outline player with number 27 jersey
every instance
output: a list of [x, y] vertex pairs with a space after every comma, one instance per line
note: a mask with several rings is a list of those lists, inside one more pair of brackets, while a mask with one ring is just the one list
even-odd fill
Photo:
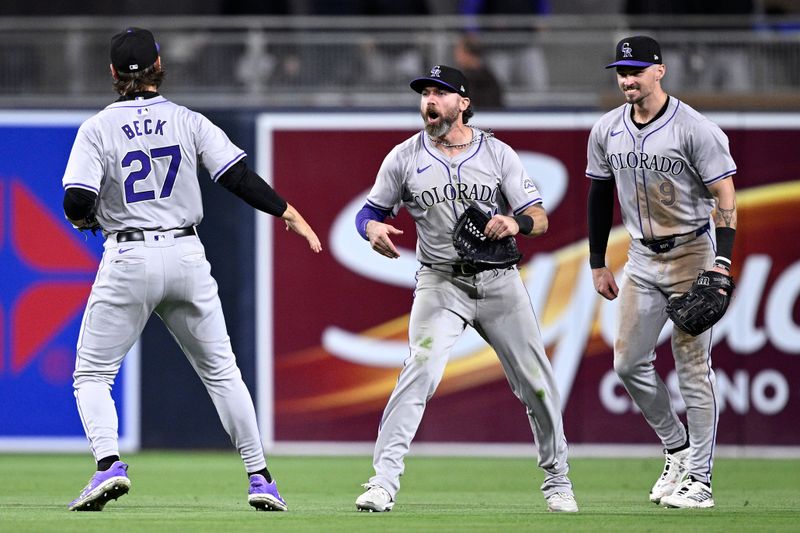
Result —
[[203, 217], [200, 187], [197, 179], [198, 163], [197, 156], [215, 180], [234, 164], [245, 157], [246, 153], [231, 142], [222, 130], [200, 114], [178, 105], [159, 95], [151, 98], [114, 102], [84, 123], [79, 130], [63, 179], [64, 188], [76, 187], [89, 190], [99, 195], [96, 219], [107, 234], [132, 229], [163, 230], [198, 225]]
[[267, 467], [253, 402], [236, 362], [217, 289], [196, 227], [203, 219], [202, 199], [197, 173], [199, 163], [205, 166], [213, 180], [259, 210], [282, 219], [288, 228], [304, 238], [314, 253], [322, 251], [321, 242], [300, 213], [245, 164], [245, 153], [231, 142], [223, 131], [200, 114], [172, 103], [157, 92], [164, 78], [159, 46], [150, 30], [130, 27], [111, 38], [110, 70], [119, 99], [83, 123], [77, 134], [63, 178], [65, 216], [79, 231], [102, 229], [105, 239], [103, 256], [83, 315], [76, 353], [74, 392], [79, 414], [97, 464], [97, 470], [79, 496], [67, 506], [72, 511], [101, 511], [110, 500], [115, 500], [129, 491], [128, 465], [121, 460], [118, 439], [118, 418], [110, 391], [124, 358], [140, 335], [150, 317], [155, 313], [171, 332], [205, 386], [223, 425], [240, 455], [249, 481], [248, 504], [258, 510], [283, 511], [289, 509]]

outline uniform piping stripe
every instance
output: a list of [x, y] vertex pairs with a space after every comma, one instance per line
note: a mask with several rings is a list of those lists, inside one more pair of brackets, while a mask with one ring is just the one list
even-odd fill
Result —
[[225, 165], [213, 176], [212, 180], [217, 182], [218, 177], [234, 164], [246, 156], [246, 152], [242, 152], [233, 159]]
[[714, 183], [717, 181], [721, 180], [734, 174], [737, 172], [737, 169], [732, 169], [718, 176], [707, 181], [702, 182], [707, 185], [709, 185]]
[[715, 387], [711, 379], [713, 372], [711, 361], [711, 357], [713, 333], [713, 327], [712, 329], [709, 338], [707, 350], [708, 355], [707, 360], [707, 364], [708, 370], [706, 378], [710, 388], [713, 402], [713, 415], [715, 423], [712, 430], [711, 447], [707, 463], [707, 474], [708, 476], [707, 483], [711, 482], [714, 452], [717, 435], [718, 415], [718, 410]]
[[539, 197], [533, 200], [532, 200], [520, 207], [515, 210], [514, 209], [514, 214], [517, 215], [528, 207], [535, 204], [541, 204], [543, 200], [541, 197]]
[[[474, 153], [462, 161], [458, 166], [457, 172], [458, 178], [458, 182], [462, 184], [461, 175], [461, 169], [464, 164], [472, 158], [476, 156], [480, 150], [484, 140], [484, 136], [481, 132], [481, 137], [478, 145], [476, 148]], [[474, 129], [473, 132], [474, 135]]]
[[136, 109], [143, 108], [166, 103], [169, 103], [169, 100], [164, 99], [159, 101], [151, 101], [155, 99], [147, 99], [145, 104], [137, 105], [120, 105], [116, 102], [111, 104], [105, 108], [105, 110], [128, 109]]
[[[676, 106], [672, 114], [662, 125], [646, 135], [642, 141], [641, 152], [645, 153], [645, 143], [650, 136], [656, 133], [668, 125], [674, 118], [680, 106], [681, 102], [675, 97]], [[642, 169], [642, 181], [647, 209], [648, 214], [650, 216], [649, 196], [647, 195], [646, 174], [644, 169]], [[650, 236], [654, 236], [654, 232], [652, 226], [652, 217], [648, 216], [648, 219], [650, 227]]]
[[384, 211], [391, 212], [392, 209], [389, 207], [385, 207], [378, 204], [368, 199], [366, 203], [376, 208]]
[[64, 185], [64, 189], [74, 188], [78, 188], [90, 190], [96, 193], [99, 193], [99, 189], [87, 184], [79, 183], [68, 183]]
[[608, 176], [601, 176], [592, 174], [587, 172], [585, 176], [592, 179], [605, 180], [610, 180], [614, 179], [614, 175]]
[[[622, 121], [625, 128], [630, 138], [633, 145], [633, 149], [635, 150], [635, 138], [626, 119], [628, 117], [629, 113], [630, 106], [625, 106], [622, 111]], [[636, 206], [637, 208], [637, 216], [639, 223], [640, 232], [644, 237], [644, 232], [642, 222], [641, 212], [639, 203], [638, 198], [638, 182], [636, 176], [635, 169], [634, 171], [635, 185], [637, 196]]]
[[[425, 141], [424, 132], [420, 132], [420, 139], [423, 147], [428, 154], [434, 159], [440, 163], [445, 167], [445, 171], [448, 177], [448, 181], [452, 186], [452, 180], [449, 167], [447, 163], [438, 157], [430, 151]], [[458, 217], [456, 210], [455, 203], [455, 199], [450, 202], [453, 212], [454, 217]]]

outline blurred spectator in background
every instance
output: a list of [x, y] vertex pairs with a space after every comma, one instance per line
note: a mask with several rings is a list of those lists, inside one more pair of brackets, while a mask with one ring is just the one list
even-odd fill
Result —
[[551, 11], [549, 0], [460, 0], [459, 7], [460, 14], [470, 15], [509, 14], [547, 14]]
[[672, 0], [668, 2], [661, 0], [627, 0], [625, 10], [627, 14], [636, 15], [659, 14], [675, 14], [680, 15], [703, 14], [721, 14], [725, 15], [738, 14], [750, 14], [754, 12], [754, 0], [728, 0], [724, 1], [712, 0]]
[[454, 58], [457, 68], [461, 70], [470, 83], [471, 94], [470, 98], [473, 105], [478, 109], [497, 109], [503, 107], [503, 97], [500, 85], [495, 75], [486, 64], [483, 54], [483, 48], [477, 37], [473, 34], [463, 34], [456, 43], [454, 49]]

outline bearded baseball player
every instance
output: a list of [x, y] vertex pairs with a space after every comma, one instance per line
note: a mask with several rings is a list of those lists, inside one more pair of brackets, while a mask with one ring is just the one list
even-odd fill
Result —
[[78, 411], [97, 464], [97, 471], [68, 509], [78, 511], [101, 511], [107, 502], [129, 492], [128, 465], [120, 460], [118, 445], [118, 419], [110, 391], [125, 355], [134, 344], [152, 313], [157, 314], [178, 342], [209, 393], [223, 425], [242, 458], [249, 480], [248, 504], [262, 511], [284, 511], [288, 508], [267, 468], [253, 403], [236, 363], [217, 291], [197, 230], [203, 215], [197, 165], [200, 161], [214, 180], [256, 208], [284, 220], [287, 228], [306, 239], [313, 253], [321, 250], [320, 241], [302, 216], [244, 163], [246, 154], [229, 140], [224, 132], [201, 115], [168, 100], [157, 92], [164, 76], [159, 48], [150, 31], [131, 27], [110, 39], [111, 76], [120, 98], [80, 126], [63, 178], [65, 215], [78, 229], [101, 229], [105, 237], [103, 257], [84, 313], [77, 345], [74, 390]]
[[[605, 68], [615, 68], [618, 84], [626, 103], [601, 117], [590, 132], [586, 175], [592, 180], [588, 200], [590, 263], [596, 291], [608, 300], [619, 299], [614, 358], [614, 370], [665, 448], [666, 466], [650, 491], [650, 501], [674, 508], [712, 508], [712, 470], [718, 413], [715, 376], [711, 363], [711, 329], [693, 335], [674, 327], [672, 334], [672, 353], [686, 411], [687, 429], [676, 414], [667, 387], [654, 369], [656, 341], [668, 317], [666, 308], [669, 301], [688, 291], [701, 271], [729, 279], [737, 216], [733, 178], [737, 168], [730, 154], [727, 137], [720, 128], [683, 102], [665, 92], [660, 84], [666, 73], [659, 44], [648, 36], [633, 36], [621, 40], [616, 46], [616, 60]], [[612, 272], [605, 266], [605, 255], [613, 214], [613, 199], [615, 183], [625, 228], [632, 236], [622, 281], [618, 287]]]
[[380, 512], [392, 510], [404, 470], [404, 459], [423, 416], [426, 403], [433, 396], [454, 345], [468, 325], [476, 329], [495, 350], [514, 393], [525, 406], [538, 449], [539, 465], [545, 473], [542, 488], [550, 512], [578, 512], [568, 472], [567, 445], [562, 424], [561, 403], [529, 297], [515, 264], [497, 269], [466, 261], [455, 249], [453, 228], [469, 207], [476, 207], [488, 220], [480, 236], [488, 241], [512, 240], [517, 233], [532, 237], [545, 233], [549, 224], [539, 191], [525, 172], [519, 157], [510, 147], [486, 132], [466, 124], [473, 114], [470, 104], [468, 81], [459, 70], [438, 64], [426, 75], [411, 82], [411, 88], [421, 94], [420, 109], [425, 129], [394, 148], [384, 160], [366, 203], [355, 219], [358, 231], [377, 253], [392, 259], [400, 256], [391, 238], [403, 232], [384, 221], [404, 206], [416, 222], [418, 271], [415, 295], [409, 322], [409, 354], [383, 414], [374, 451], [373, 464], [375, 472], [356, 501], [357, 510]]

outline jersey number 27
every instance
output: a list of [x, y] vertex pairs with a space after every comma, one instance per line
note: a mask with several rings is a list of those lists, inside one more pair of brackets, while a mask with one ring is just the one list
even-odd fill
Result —
[[126, 169], [138, 160], [141, 169], [132, 171], [125, 179], [124, 183], [126, 204], [155, 199], [155, 189], [135, 190], [135, 182], [147, 179], [152, 170], [152, 159], [170, 157], [169, 166], [158, 198], [168, 198], [171, 194], [180, 165], [182, 157], [179, 144], [165, 147], [151, 149], [149, 155], [141, 150], [135, 150], [127, 153], [121, 161], [121, 166]]

